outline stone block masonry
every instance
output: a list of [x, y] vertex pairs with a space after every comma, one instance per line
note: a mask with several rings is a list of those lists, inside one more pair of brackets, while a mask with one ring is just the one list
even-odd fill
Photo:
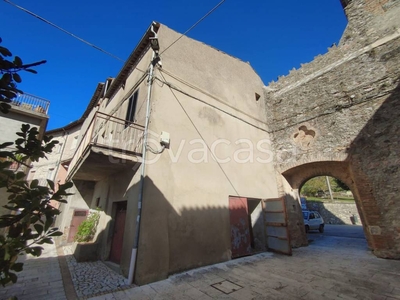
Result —
[[[291, 73], [265, 88], [266, 113], [273, 139], [273, 144], [276, 155], [276, 168], [289, 184], [292, 190], [286, 190], [285, 194], [301, 188], [302, 184], [314, 176], [326, 175], [338, 178], [347, 184], [355, 195], [356, 203], [369, 245], [379, 257], [400, 259], [400, 221], [397, 217], [400, 213], [399, 192], [400, 172], [400, 136], [400, 32], [400, 1], [354, 0], [345, 2], [345, 8], [349, 23], [339, 45], [332, 48], [326, 55], [317, 57], [314, 61]], [[293, 230], [292, 234], [294, 241], [299, 233]], [[302, 217], [298, 211], [298, 218]]]
[[346, 224], [350, 225], [353, 224], [352, 219], [355, 220], [356, 224], [359, 225], [361, 224], [361, 220], [355, 203], [331, 203], [327, 202], [307, 201], [307, 208], [310, 210], [318, 211], [323, 218], [326, 224]]

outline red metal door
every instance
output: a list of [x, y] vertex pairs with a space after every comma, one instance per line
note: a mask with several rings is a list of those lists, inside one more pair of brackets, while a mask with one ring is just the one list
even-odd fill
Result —
[[234, 258], [249, 255], [251, 254], [251, 246], [250, 229], [249, 224], [247, 198], [229, 197], [230, 224], [231, 226], [231, 244], [232, 258]]
[[67, 242], [69, 243], [74, 241], [74, 238], [78, 230], [79, 225], [87, 218], [88, 210], [74, 210], [73, 216], [71, 222], [68, 237]]
[[120, 205], [118, 206], [117, 207], [117, 211], [115, 217], [114, 231], [112, 241], [110, 255], [110, 261], [120, 264], [122, 251], [123, 241], [124, 230], [125, 226], [126, 212], [126, 206]]

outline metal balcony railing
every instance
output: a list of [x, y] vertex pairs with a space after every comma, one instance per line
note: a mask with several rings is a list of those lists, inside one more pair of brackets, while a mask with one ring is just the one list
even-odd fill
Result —
[[144, 131], [144, 126], [131, 122], [109, 115], [100, 112], [96, 112], [85, 133], [83, 133], [77, 148], [68, 167], [69, 171], [68, 178], [72, 173], [76, 172], [76, 168], [90, 147], [95, 146], [106, 149], [126, 155], [141, 155], [142, 149], [142, 138]]
[[48, 115], [49, 104], [50, 106], [50, 101], [30, 94], [25, 93], [23, 94], [17, 94], [17, 96], [10, 104], [19, 108], [44, 114]]

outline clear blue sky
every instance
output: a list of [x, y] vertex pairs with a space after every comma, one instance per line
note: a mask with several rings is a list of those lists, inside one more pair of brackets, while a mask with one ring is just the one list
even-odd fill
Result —
[[[329, 46], [338, 42], [346, 25], [346, 19], [339, 0], [311, 0], [307, 1], [293, 0], [280, 1], [258, 0], [227, 0], [217, 10], [188, 34], [189, 37], [199, 40], [250, 63], [266, 84], [281, 75], [286, 75], [293, 67], [298, 68], [300, 64], [311, 61], [315, 55], [326, 53]], [[50, 120], [47, 129], [54, 129], [68, 124], [81, 116], [98, 82], [103, 82], [108, 77], [117, 75], [123, 63], [92, 48], [6, 3], [0, 1], [0, 16], [3, 30], [1, 34], [3, 41], [2, 45], [8, 48], [13, 54], [21, 57], [25, 63], [46, 59], [47, 63], [36, 68], [39, 74], [22, 73], [23, 82], [18, 87], [24, 91], [50, 100]], [[119, 0], [108, 1], [78, 0], [14, 0], [13, 2], [28, 9], [121, 58], [126, 59], [153, 20], [160, 22], [179, 32], [185, 31], [221, 0], [155, 0], [151, 1]]]

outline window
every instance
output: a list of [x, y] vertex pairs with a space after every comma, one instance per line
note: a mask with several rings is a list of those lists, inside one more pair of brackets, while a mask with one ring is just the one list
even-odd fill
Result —
[[55, 169], [53, 168], [49, 168], [48, 171], [47, 175], [47, 179], [52, 180], [53, 180], [53, 174]]
[[78, 136], [75, 136], [73, 139], [71, 146], [71, 149], [75, 149], [77, 146]]
[[[106, 94], [109, 89], [110, 89], [111, 85], [111, 84], [113, 80], [112, 78], [108, 78], [105, 83], [104, 89], [104, 93], [103, 96], [105, 97]], [[107, 101], [106, 104], [106, 106], [111, 102], [112, 98], [111, 96]]]
[[128, 107], [125, 120], [128, 122], [125, 122], [125, 128], [129, 126], [129, 122], [134, 122], [136, 110], [137, 101], [138, 97], [138, 89], [129, 99]]
[[59, 143], [56, 151], [56, 154], [60, 154], [62, 150], [63, 143]]

